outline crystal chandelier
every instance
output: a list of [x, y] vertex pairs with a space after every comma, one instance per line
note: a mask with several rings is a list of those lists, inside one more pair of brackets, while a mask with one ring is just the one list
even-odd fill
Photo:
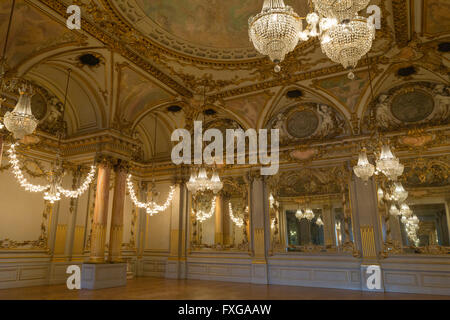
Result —
[[283, 0], [264, 0], [262, 11], [249, 19], [249, 37], [255, 48], [260, 54], [267, 55], [276, 64], [275, 71], [280, 71], [279, 63], [284, 60], [285, 55], [294, 50], [299, 40], [299, 35], [302, 30], [302, 25], [300, 17], [294, 11], [292, 7], [285, 5]]
[[[7, 130], [13, 133], [14, 138], [20, 140], [26, 135], [32, 134], [35, 130], [38, 124], [38, 120], [33, 116], [31, 106], [31, 98], [34, 93], [30, 84], [23, 83], [25, 81], [20, 81], [22, 84], [18, 90], [20, 95], [17, 104], [12, 112], [7, 111], [4, 116], [3, 123]], [[15, 1], [13, 1], [10, 12], [8, 25], [5, 38], [2, 56], [0, 59], [0, 90], [15, 91], [17, 88], [19, 82], [17, 78], [8, 78], [6, 75], [7, 68], [6, 59], [6, 51], [9, 38], [15, 5]]]
[[335, 18], [339, 21], [352, 18], [354, 16], [360, 11], [365, 8], [369, 4], [370, 0], [312, 0], [315, 9], [320, 16], [331, 18]]
[[393, 203], [392, 202], [390, 209], [389, 208], [389, 213], [394, 216], [398, 216], [401, 215], [401, 214], [397, 206]]
[[[310, 13], [306, 16], [307, 28], [303, 30], [302, 22], [303, 18], [299, 17], [290, 6], [286, 6], [283, 0], [265, 0], [262, 11], [249, 19], [249, 38], [258, 52], [269, 57], [276, 65], [275, 72], [282, 70], [279, 65], [287, 54], [294, 50], [299, 41], [306, 41], [311, 37], [319, 36], [321, 43], [322, 51], [333, 61], [341, 64], [346, 68], [352, 68], [356, 67], [358, 60], [370, 50], [375, 34], [375, 26], [365, 18], [358, 16], [358, 12], [368, 6], [369, 0], [313, 0], [315, 11]], [[353, 79], [355, 75], [351, 71], [348, 78]]]
[[378, 172], [382, 172], [385, 175], [391, 180], [396, 181], [398, 177], [403, 174], [404, 166], [400, 163], [398, 158], [393, 155], [390, 149], [389, 145], [384, 144], [381, 149], [381, 153], [379, 158], [376, 162], [376, 168]]
[[[374, 174], [383, 173], [389, 180], [396, 181], [399, 176], [402, 175], [404, 169], [404, 165], [400, 163], [399, 159], [393, 155], [389, 145], [383, 144], [381, 148], [381, 153], [378, 159], [376, 159], [376, 164], [375, 171], [373, 165], [369, 163], [366, 152], [365, 148], [362, 149], [359, 155], [358, 161], [357, 165], [352, 168], [356, 176], [366, 182]], [[399, 191], [404, 187], [397, 183], [398, 188], [397, 191]]]
[[314, 213], [312, 209], [308, 208], [307, 208], [304, 213], [304, 218], [305, 218], [309, 221], [311, 221], [314, 217]]
[[194, 210], [192, 207], [192, 214], [195, 215], [197, 221], [202, 222], [210, 218], [214, 215], [216, 206], [216, 202], [217, 198], [218, 197], [214, 196], [211, 202], [210, 209], [209, 211], [203, 210]]
[[373, 176], [375, 169], [374, 165], [370, 164], [367, 158], [366, 148], [362, 148], [361, 152], [360, 152], [358, 160], [358, 164], [353, 168], [354, 172], [357, 177], [362, 179], [366, 183], [370, 177]]
[[316, 224], [319, 226], [323, 226], [324, 224], [320, 216], [319, 216], [316, 221]]
[[186, 185], [189, 191], [193, 194], [209, 190], [213, 191], [214, 194], [216, 194], [223, 188], [223, 184], [220, 180], [217, 171], [214, 170], [210, 180], [208, 177], [207, 172], [205, 167], [201, 167], [199, 170], [197, 176], [193, 170], [192, 170], [190, 178]]
[[[132, 180], [132, 176], [130, 173], [127, 177], [127, 185], [130, 197], [135, 206], [139, 208], [146, 208], [146, 213], [152, 216], [157, 213], [167, 210], [172, 201], [175, 189], [175, 186], [170, 186], [170, 190], [167, 198], [163, 205], [158, 205], [153, 199], [148, 202], [143, 202], [139, 201], [136, 195], [133, 184]], [[151, 196], [153, 197], [154, 192]]]
[[[350, 20], [345, 20], [340, 23], [329, 22], [329, 27], [325, 30], [322, 29], [320, 40], [322, 51], [334, 62], [342, 64], [343, 67], [352, 69], [355, 68], [361, 57], [368, 53], [372, 46], [372, 42], [375, 37], [375, 28], [373, 24], [367, 22], [367, 18], [357, 16]], [[354, 78], [354, 74], [350, 71], [349, 76], [350, 80]]]
[[50, 183], [46, 185], [35, 185], [28, 182], [23, 173], [20, 167], [18, 158], [16, 152], [17, 143], [11, 145], [8, 151], [9, 155], [9, 161], [11, 165], [13, 173], [21, 186], [27, 191], [36, 193], [40, 192], [44, 192], [44, 199], [52, 203], [61, 199], [61, 194], [69, 198], [77, 198], [83, 194], [87, 190], [95, 175], [96, 170], [96, 166], [91, 166], [90, 171], [81, 185], [75, 190], [67, 190], [61, 186], [61, 182], [63, 174], [62, 172], [56, 172], [56, 170], [52, 170], [47, 174], [49, 177]]
[[18, 102], [12, 112], [7, 112], [4, 116], [4, 124], [8, 131], [12, 132], [15, 139], [21, 140], [25, 135], [32, 134], [35, 130], [39, 121], [32, 115], [31, 104], [32, 91], [31, 86], [27, 89], [24, 85], [19, 91], [20, 95]]
[[300, 220], [304, 217], [303, 214], [302, 210], [301, 209], [297, 209], [296, 214], [295, 212], [295, 217], [299, 220]]
[[[244, 221], [242, 217], [236, 217], [233, 213], [232, 205], [231, 202], [228, 203], [229, 207], [229, 214], [230, 218], [237, 227], [242, 227], [244, 223]], [[245, 210], [245, 212], [248, 212], [248, 205]]]

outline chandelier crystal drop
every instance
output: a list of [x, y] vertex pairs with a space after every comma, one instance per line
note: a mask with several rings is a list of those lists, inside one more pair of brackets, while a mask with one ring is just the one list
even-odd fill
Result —
[[8, 131], [12, 132], [15, 139], [21, 140], [25, 136], [33, 133], [38, 125], [38, 121], [32, 113], [31, 102], [32, 92], [30, 88], [27, 93], [27, 90], [23, 87], [19, 90], [20, 96], [18, 102], [12, 112], [7, 112], [5, 113], [3, 122]]
[[368, 53], [371, 48], [373, 39], [375, 38], [375, 29], [373, 24], [367, 22], [367, 18], [357, 16], [350, 20], [332, 25], [321, 33], [320, 40], [322, 51], [334, 62], [342, 64], [344, 68], [355, 68], [361, 57]]
[[370, 177], [373, 176], [375, 169], [374, 165], [370, 164], [367, 157], [366, 149], [364, 147], [359, 154], [358, 163], [353, 169], [356, 176], [360, 178], [365, 182], [367, 182]]
[[203, 210], [199, 210], [195, 211], [192, 207], [192, 213], [196, 216], [196, 220], [200, 222], [202, 222], [210, 218], [214, 215], [216, 206], [216, 201], [217, 197], [215, 196], [214, 196], [211, 203], [210, 210], [208, 211]]
[[277, 64], [275, 71], [280, 71], [278, 63], [282, 62], [287, 54], [294, 50], [299, 40], [299, 36], [302, 31], [302, 25], [300, 17], [294, 11], [290, 6], [285, 5], [283, 0], [264, 0], [262, 11], [249, 19], [249, 37], [255, 48], [258, 52], [269, 57], [273, 62]]
[[364, 8], [369, 4], [370, 0], [312, 0], [316, 12], [322, 16], [325, 17], [338, 19], [340, 21], [351, 18]]
[[127, 185], [130, 197], [135, 206], [146, 209], [146, 213], [152, 216], [157, 213], [165, 211], [170, 205], [172, 201], [175, 189], [175, 186], [170, 186], [170, 190], [167, 198], [163, 205], [158, 205], [155, 201], [143, 202], [139, 201], [136, 195], [133, 184], [132, 180], [132, 176], [130, 173], [127, 177]]
[[376, 162], [376, 167], [377, 171], [381, 172], [385, 175], [391, 180], [396, 181], [398, 177], [403, 173], [404, 167], [399, 161], [399, 159], [393, 155], [389, 146], [389, 145], [384, 144], [381, 149], [381, 153], [379, 158]]

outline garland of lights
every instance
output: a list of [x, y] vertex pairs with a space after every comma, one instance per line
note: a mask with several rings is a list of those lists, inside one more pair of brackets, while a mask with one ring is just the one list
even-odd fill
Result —
[[216, 196], [214, 196], [212, 200], [211, 207], [210, 211], [208, 212], [201, 210], [199, 210], [195, 211], [192, 207], [192, 214], [196, 216], [196, 219], [200, 222], [202, 222], [210, 218], [211, 218], [215, 211], [216, 203]]
[[68, 190], [61, 187], [59, 181], [58, 177], [52, 175], [51, 179], [51, 183], [44, 186], [42, 185], [34, 185], [28, 182], [19, 166], [19, 160], [16, 153], [16, 149], [17, 143], [13, 143], [8, 151], [9, 155], [9, 161], [12, 167], [12, 171], [19, 183], [26, 191], [35, 192], [44, 192], [44, 199], [52, 203], [61, 199], [60, 196], [62, 193], [65, 197], [72, 198], [77, 198], [83, 194], [89, 187], [92, 181], [96, 171], [96, 167], [91, 165], [91, 169], [85, 180], [78, 189], [74, 190]]
[[[230, 201], [229, 204], [229, 215], [231, 219], [236, 225], [238, 227], [242, 227], [244, 223], [243, 219], [240, 217], [238, 217], [234, 216], [232, 208], [232, 205]], [[245, 210], [245, 212], [248, 212], [248, 205]]]
[[46, 186], [40, 185], [34, 185], [28, 182], [28, 181], [24, 176], [22, 171], [19, 166], [19, 160], [18, 160], [15, 148], [17, 145], [17, 143], [13, 143], [15, 144], [11, 144], [11, 146], [9, 150], [8, 149], [9, 157], [9, 161], [12, 167], [12, 169], [13, 173], [20, 184], [24, 189], [28, 191], [37, 193], [38, 192], [42, 192], [47, 190], [50, 188], [50, 184], [44, 185]]
[[78, 189], [71, 191], [73, 190], [69, 190], [62, 188], [59, 184], [56, 189], [66, 197], [71, 198], [77, 198], [85, 192], [89, 187], [95, 175], [96, 170], [96, 166], [91, 166], [91, 169], [84, 181]]
[[155, 202], [154, 201], [144, 202], [140, 202], [137, 198], [131, 178], [132, 178], [131, 174], [129, 174], [127, 178], [127, 184], [129, 193], [134, 205], [140, 208], [145, 208], [147, 213], [151, 216], [152, 216], [157, 213], [164, 211], [168, 208], [171, 203], [174, 194], [175, 188], [174, 186], [170, 186], [170, 190], [167, 199], [163, 205], [159, 205]]

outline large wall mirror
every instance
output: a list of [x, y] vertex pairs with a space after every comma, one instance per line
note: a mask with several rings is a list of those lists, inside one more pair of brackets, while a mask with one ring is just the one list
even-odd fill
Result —
[[[407, 198], [398, 210], [378, 191], [379, 211], [383, 228], [383, 234], [385, 245], [384, 252], [386, 256], [390, 254], [450, 254], [450, 172], [450, 157], [441, 157], [439, 158], [419, 158], [409, 161], [405, 161], [405, 169], [400, 181], [407, 193]], [[405, 210], [411, 217], [411, 223], [405, 216]], [[378, 187], [382, 187], [384, 182], [377, 180]]]
[[348, 186], [349, 172], [344, 166], [340, 167], [314, 168], [283, 172], [268, 179], [269, 195], [269, 214], [271, 222], [271, 247], [272, 253], [281, 252], [347, 252], [357, 255], [354, 243], [352, 217]]
[[222, 179], [223, 185], [223, 189], [216, 194], [209, 192], [203, 192], [194, 196], [190, 195], [191, 199], [189, 208], [190, 216], [190, 251], [196, 251], [200, 250], [205, 251], [211, 250], [242, 251], [248, 252], [249, 248], [249, 209], [248, 184], [243, 177], [225, 177]]

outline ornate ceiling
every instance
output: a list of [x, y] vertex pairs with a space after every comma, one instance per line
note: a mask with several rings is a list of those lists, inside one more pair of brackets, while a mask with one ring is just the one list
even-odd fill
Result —
[[[35, 112], [41, 117], [40, 134], [52, 133], [63, 100], [67, 68], [72, 68], [73, 80], [69, 89], [66, 119], [71, 141], [102, 135], [114, 135], [125, 141], [136, 139], [142, 144], [138, 157], [146, 162], [153, 156], [166, 158], [171, 147], [167, 142], [173, 129], [189, 125], [200, 111], [205, 91], [211, 111], [205, 117], [207, 122], [220, 119], [233, 121], [245, 128], [280, 127], [285, 135], [284, 145], [299, 149], [296, 154], [301, 158], [307, 154], [320, 155], [322, 151], [313, 144], [341, 141], [369, 133], [376, 124], [378, 105], [382, 95], [387, 95], [390, 108], [384, 117], [385, 132], [427, 124], [449, 126], [448, 116], [431, 95], [440, 90], [435, 84], [449, 85], [450, 4], [446, 0], [370, 1], [382, 8], [382, 28], [377, 31], [375, 44], [367, 57], [359, 62], [354, 80], [347, 79], [345, 70], [333, 63], [322, 53], [318, 41], [311, 40], [301, 44], [286, 59], [279, 74], [273, 72], [273, 63], [255, 52], [247, 37], [247, 17], [260, 11], [262, 0], [205, 1], [201, 0], [17, 0], [7, 54], [10, 71], [31, 80], [41, 89], [36, 97]], [[70, 30], [65, 27], [66, 6], [77, 3], [82, 9], [82, 30]], [[11, 1], [0, 2], [0, 32], [5, 35]], [[310, 9], [306, 0], [285, 0], [303, 17]], [[154, 114], [158, 114], [158, 144], [153, 146]], [[1, 114], [14, 105], [16, 98], [12, 93], [4, 105]], [[425, 109], [415, 110], [411, 99], [418, 99]], [[416, 88], [415, 94], [399, 95], [406, 88]], [[174, 112], [167, 110], [172, 105], [182, 109]], [[370, 89], [372, 81], [373, 99]], [[0, 42], [3, 47], [3, 35]]]

